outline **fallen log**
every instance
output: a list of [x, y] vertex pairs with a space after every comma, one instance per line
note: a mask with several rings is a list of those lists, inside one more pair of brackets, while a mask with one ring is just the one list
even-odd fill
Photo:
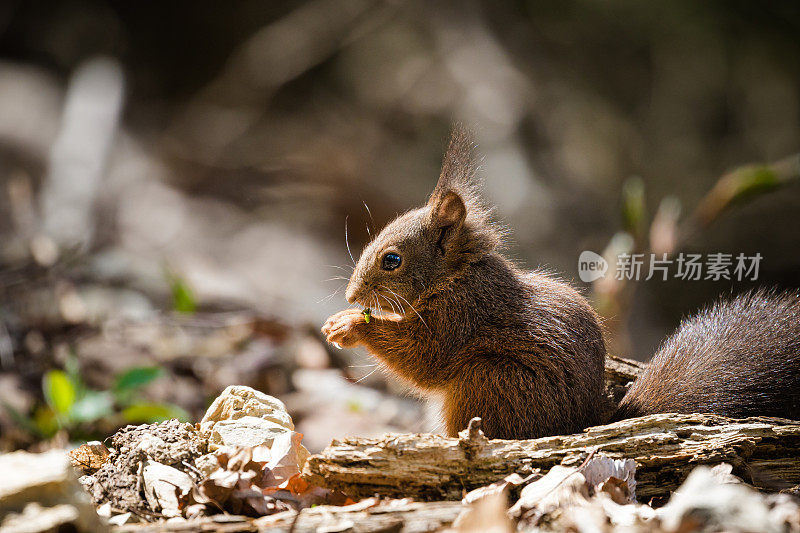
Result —
[[520, 441], [489, 440], [475, 427], [463, 431], [460, 438], [449, 438], [433, 434], [387, 435], [381, 438], [351, 438], [334, 442], [321, 453], [309, 457], [302, 475], [310, 483], [342, 491], [356, 498], [378, 495], [390, 497], [412, 497], [423, 500], [460, 499], [464, 492], [496, 481], [514, 472], [527, 476], [538, 471], [545, 471], [557, 464], [578, 465], [592, 449], [616, 458], [633, 458], [637, 464], [637, 494], [640, 501], [668, 496], [696, 465], [726, 462], [733, 465], [735, 474], [758, 488], [775, 490], [800, 484], [800, 422], [766, 418], [731, 419], [714, 415], [657, 414], [590, 428], [579, 434]]

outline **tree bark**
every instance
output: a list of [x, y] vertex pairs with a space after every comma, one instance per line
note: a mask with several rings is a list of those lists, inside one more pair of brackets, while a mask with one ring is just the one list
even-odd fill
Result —
[[460, 499], [464, 492], [496, 481], [513, 472], [526, 476], [537, 471], [545, 471], [557, 464], [578, 465], [592, 449], [616, 458], [633, 458], [637, 463], [637, 497], [643, 502], [669, 495], [696, 465], [726, 462], [733, 465], [735, 474], [758, 488], [776, 490], [800, 484], [800, 423], [781, 419], [753, 418], [739, 420], [713, 415], [658, 414], [590, 428], [579, 434], [520, 441], [488, 440], [475, 428], [463, 431], [458, 439], [429, 434], [405, 435], [388, 435], [381, 438], [351, 438], [334, 442], [320, 454], [311, 456], [305, 465], [303, 476], [310, 483], [342, 491], [355, 498], [379, 495], [390, 497], [412, 497], [424, 500]]

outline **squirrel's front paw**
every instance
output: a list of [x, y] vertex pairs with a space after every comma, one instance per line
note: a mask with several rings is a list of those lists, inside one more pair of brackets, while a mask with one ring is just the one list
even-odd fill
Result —
[[367, 325], [363, 313], [357, 309], [348, 309], [337, 313], [328, 318], [321, 330], [329, 343], [336, 344], [342, 347], [350, 347], [355, 345], [362, 340], [366, 332], [365, 328]]

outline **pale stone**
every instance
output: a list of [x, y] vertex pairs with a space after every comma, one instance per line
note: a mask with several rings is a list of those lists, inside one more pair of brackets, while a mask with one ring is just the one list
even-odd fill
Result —
[[235, 420], [223, 420], [215, 424], [209, 438], [209, 450], [215, 450], [222, 446], [235, 447], [254, 447], [262, 445], [270, 446], [275, 438], [290, 431], [286, 427], [269, 420], [250, 416], [246, 416]]
[[[278, 399], [246, 386], [233, 385], [226, 388], [208, 409], [200, 424], [200, 433], [208, 441], [208, 452], [218, 452], [223, 448], [271, 446], [277, 437], [284, 435], [294, 435], [294, 424], [283, 403]], [[296, 451], [300, 469], [303, 465], [309, 452], [298, 442]], [[204, 459], [195, 464], [202, 470], [216, 468], [214, 462]]]
[[294, 425], [283, 403], [278, 399], [247, 386], [231, 385], [224, 390], [214, 401], [207, 411], [200, 423], [200, 431], [207, 438], [215, 424], [223, 420], [235, 420], [245, 417], [255, 417], [272, 422], [289, 430], [294, 430]]
[[188, 492], [193, 486], [193, 481], [189, 475], [169, 466], [153, 461], [147, 460], [145, 464], [142, 475], [145, 497], [152, 508], [167, 517], [175, 517], [180, 515], [178, 498], [180, 494]]

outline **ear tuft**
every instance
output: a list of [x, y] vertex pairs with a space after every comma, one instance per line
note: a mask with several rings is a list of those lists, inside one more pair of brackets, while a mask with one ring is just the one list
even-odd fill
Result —
[[439, 179], [427, 203], [430, 210], [429, 221], [433, 226], [442, 230], [437, 245], [444, 251], [444, 244], [459, 246], [458, 256], [478, 258], [502, 245], [503, 228], [492, 220], [492, 210], [485, 204], [480, 196], [477, 175], [479, 161], [475, 152], [475, 143], [469, 130], [462, 125], [456, 124], [453, 128], [447, 150], [445, 154]]
[[444, 156], [441, 172], [436, 186], [429, 199], [428, 204], [434, 206], [440, 203], [443, 198], [448, 192], [455, 191], [460, 194], [463, 203], [469, 204], [472, 198], [477, 198], [477, 193], [474, 181], [477, 170], [477, 161], [475, 151], [475, 144], [471, 132], [462, 125], [457, 124], [452, 128], [449, 144]]
[[450, 191], [445, 194], [434, 208], [433, 215], [433, 221], [436, 226], [442, 228], [453, 226], [459, 226], [466, 219], [466, 207], [464, 201], [457, 193]]

